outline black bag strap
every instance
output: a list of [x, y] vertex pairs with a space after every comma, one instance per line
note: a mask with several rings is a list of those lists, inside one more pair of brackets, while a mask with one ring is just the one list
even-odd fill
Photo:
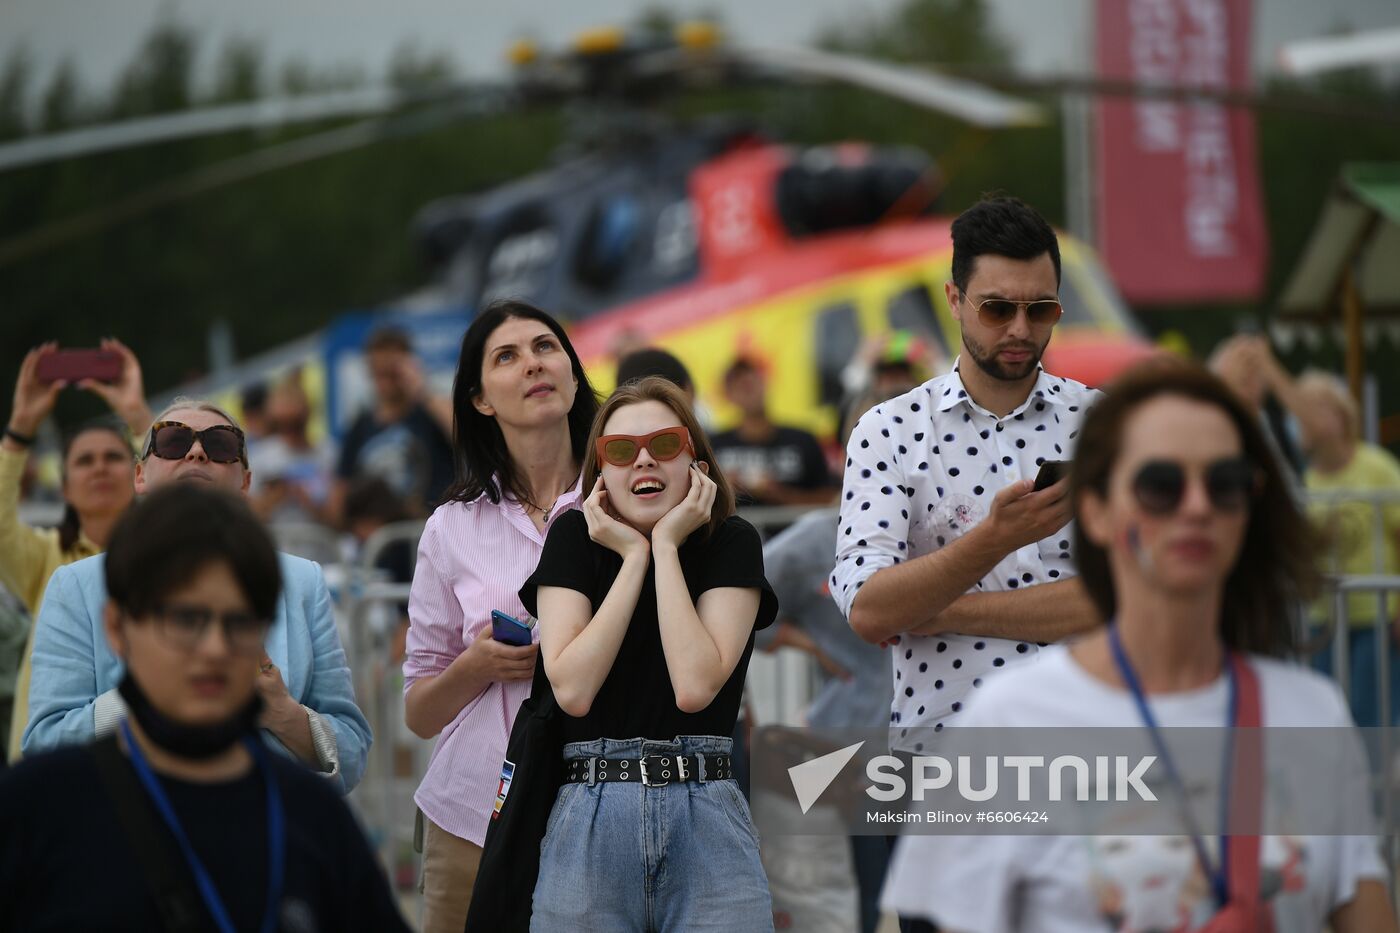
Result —
[[119, 821], [130, 842], [155, 903], [165, 931], [169, 933], [205, 933], [210, 929], [207, 916], [189, 873], [180, 870], [170, 839], [165, 833], [130, 763], [119, 747], [116, 735], [112, 734], [94, 743], [92, 747], [101, 779], [115, 805]]

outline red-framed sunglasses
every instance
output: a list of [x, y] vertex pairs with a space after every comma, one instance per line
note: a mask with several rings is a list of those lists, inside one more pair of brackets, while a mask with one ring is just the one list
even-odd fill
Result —
[[670, 461], [684, 451], [689, 451], [694, 455], [688, 429], [683, 426], [665, 428], [645, 435], [612, 434], [599, 437], [595, 446], [600, 463], [606, 462], [616, 466], [626, 467], [632, 465], [643, 446], [658, 461]]

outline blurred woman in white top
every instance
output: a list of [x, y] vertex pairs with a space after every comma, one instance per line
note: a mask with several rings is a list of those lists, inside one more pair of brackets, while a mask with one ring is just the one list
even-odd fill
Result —
[[[1290, 652], [1293, 634], [1287, 620], [1315, 574], [1309, 533], [1255, 420], [1217, 379], [1192, 364], [1154, 362], [1123, 377], [1086, 417], [1071, 475], [1080, 577], [1109, 624], [1071, 644], [1052, 647], [1037, 662], [990, 679], [974, 697], [958, 727], [989, 727], [1219, 727], [1229, 724], [1236, 691], [1256, 679], [1261, 725], [1351, 727], [1351, 716], [1337, 686], [1314, 672], [1275, 659]], [[884, 908], [930, 918], [947, 931], [1230, 930], [1372, 933], [1396, 930], [1376, 841], [1367, 835], [1259, 836], [1257, 896], [1244, 900], [1222, 851], [1248, 844], [1189, 836], [914, 836], [901, 841], [884, 891]], [[1341, 802], [1356, 809], [1347, 825], [1370, 823], [1364, 793]]]

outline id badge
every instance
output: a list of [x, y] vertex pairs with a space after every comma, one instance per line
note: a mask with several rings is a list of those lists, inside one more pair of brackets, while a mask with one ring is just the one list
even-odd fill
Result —
[[508, 760], [504, 760], [502, 766], [501, 775], [498, 787], [498, 792], [493, 809], [492, 820], [496, 820], [499, 816], [509, 791], [515, 766]]

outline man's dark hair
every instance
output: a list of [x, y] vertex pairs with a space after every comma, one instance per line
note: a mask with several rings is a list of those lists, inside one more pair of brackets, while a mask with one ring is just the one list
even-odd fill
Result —
[[136, 618], [147, 616], [202, 569], [216, 562], [226, 563], [256, 615], [269, 621], [275, 618], [281, 583], [278, 555], [271, 537], [242, 498], [226, 491], [178, 481], [157, 489], [129, 508], [115, 527], [105, 557], [104, 571], [108, 595], [121, 610]]
[[364, 476], [352, 481], [346, 492], [344, 508], [344, 524], [348, 527], [356, 521], [363, 519], [389, 523], [408, 519], [411, 513], [404, 500], [393, 491], [388, 482], [379, 476]]
[[675, 356], [663, 349], [650, 347], [633, 351], [622, 358], [618, 364], [616, 382], [619, 387], [648, 376], [658, 376], [666, 379], [685, 391], [690, 391], [694, 386], [689, 372], [683, 363]]
[[762, 369], [756, 361], [745, 356], [739, 356], [730, 364], [724, 373], [723, 384], [727, 385], [736, 377], [749, 373], [762, 373]]
[[364, 348], [366, 354], [382, 351], [391, 351], [405, 353], [413, 353], [412, 343], [408, 335], [402, 330], [392, 327], [383, 327], [373, 332], [366, 341]]
[[500, 325], [511, 319], [533, 320], [547, 327], [555, 336], [570, 359], [572, 373], [578, 384], [574, 403], [567, 416], [572, 455], [582, 465], [589, 435], [599, 402], [578, 354], [560, 323], [544, 311], [524, 301], [513, 299], [497, 299], [481, 311], [463, 336], [453, 388], [454, 431], [453, 442], [456, 477], [453, 484], [444, 495], [443, 501], [470, 502], [484, 493], [492, 503], [500, 503], [503, 491], [520, 498], [526, 489], [520, 468], [512, 459], [496, 418], [479, 413], [472, 400], [481, 393], [483, 363], [488, 339]]
[[965, 296], [977, 257], [986, 254], [1000, 255], [1015, 260], [1031, 260], [1047, 252], [1052, 260], [1058, 285], [1061, 279], [1061, 260], [1057, 238], [1052, 228], [1036, 210], [1018, 199], [1010, 197], [985, 197], [958, 216], [951, 226], [953, 253], [951, 272], [954, 284]]
[[245, 416], [259, 414], [264, 411], [269, 395], [269, 391], [266, 383], [260, 381], [247, 386], [242, 391], [240, 397], [240, 406]]

